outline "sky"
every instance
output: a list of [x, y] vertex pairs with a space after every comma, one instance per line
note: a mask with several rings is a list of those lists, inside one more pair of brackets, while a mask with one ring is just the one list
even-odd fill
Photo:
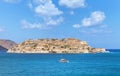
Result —
[[58, 39], [65, 38], [76, 38], [78, 39], [87, 41], [90, 46], [95, 47], [105, 48], [114, 49], [120, 49], [120, 31], [119, 33], [120, 25], [120, 0], [0, 0], [0, 39], [7, 39], [12, 40], [18, 43], [22, 42], [28, 39], [32, 39], [49, 38], [60, 38]]

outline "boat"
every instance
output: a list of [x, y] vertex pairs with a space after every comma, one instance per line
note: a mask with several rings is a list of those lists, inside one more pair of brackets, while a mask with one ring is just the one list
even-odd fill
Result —
[[64, 63], [69, 63], [69, 60], [65, 59], [64, 60], [63, 58], [58, 61]]

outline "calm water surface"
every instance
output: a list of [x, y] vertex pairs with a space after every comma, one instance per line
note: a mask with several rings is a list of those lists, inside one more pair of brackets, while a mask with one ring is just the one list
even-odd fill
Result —
[[[111, 53], [88, 54], [14, 54], [0, 53], [0, 76], [120, 76], [120, 52], [113, 52]], [[69, 60], [71, 62], [67, 63], [60, 63], [59, 60], [61, 58], [65, 58]]]

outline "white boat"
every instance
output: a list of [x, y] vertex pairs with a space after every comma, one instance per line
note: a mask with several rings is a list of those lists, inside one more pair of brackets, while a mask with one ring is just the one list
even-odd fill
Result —
[[64, 60], [63, 58], [58, 61], [64, 63], [69, 63], [69, 60], [65, 59]]

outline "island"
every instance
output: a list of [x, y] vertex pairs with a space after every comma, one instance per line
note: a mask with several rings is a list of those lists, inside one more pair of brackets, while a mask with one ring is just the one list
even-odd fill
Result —
[[27, 40], [11, 48], [6, 52], [11, 53], [103, 53], [108, 52], [103, 48], [92, 48], [92, 47], [88, 45], [86, 41], [79, 40], [74, 38], [65, 38], [63, 39], [42, 39], [32, 40], [34, 39]]

